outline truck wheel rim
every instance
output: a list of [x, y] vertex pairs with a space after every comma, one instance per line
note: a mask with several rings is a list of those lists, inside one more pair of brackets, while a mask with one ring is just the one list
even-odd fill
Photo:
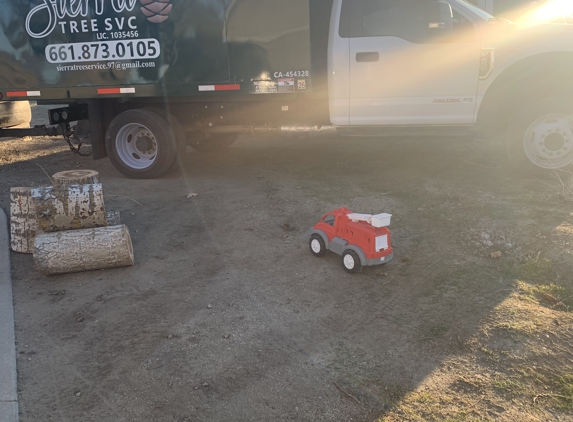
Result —
[[317, 239], [313, 239], [311, 242], [311, 248], [314, 253], [320, 253], [321, 249], [321, 247], [320, 243]]
[[355, 263], [354, 259], [350, 254], [346, 254], [343, 259], [344, 266], [348, 269], [351, 270], [355, 267]]
[[124, 126], [119, 130], [116, 139], [116, 150], [121, 161], [131, 168], [136, 169], [146, 169], [155, 162], [157, 154], [157, 140], [151, 131], [146, 127], [140, 124], [132, 123]]
[[550, 114], [540, 118], [530, 125], [525, 134], [524, 141], [524, 148], [526, 155], [531, 162], [537, 166], [545, 169], [560, 168], [567, 166], [573, 162], [573, 118], [562, 114]]

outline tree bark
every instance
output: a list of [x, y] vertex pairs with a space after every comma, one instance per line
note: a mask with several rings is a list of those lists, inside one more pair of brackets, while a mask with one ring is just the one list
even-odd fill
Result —
[[77, 170], [73, 170], [58, 172], [52, 176], [53, 185], [57, 186], [66, 185], [64, 186], [74, 185], [99, 184], [99, 173], [94, 170], [81, 169]]
[[34, 240], [36, 235], [37, 225], [35, 205], [31, 195], [32, 188], [22, 187], [14, 187], [10, 189], [10, 218], [11, 240], [11, 249], [16, 252], [32, 254], [34, 247]]
[[44, 232], [50, 232], [86, 228], [108, 226], [101, 183], [91, 185], [68, 185], [54, 186], [32, 189], [32, 196], [35, 202], [36, 214], [39, 229]]
[[124, 225], [74, 230], [51, 233], [43, 233], [36, 236], [34, 248], [34, 261], [37, 269], [44, 274], [60, 274], [134, 265], [134, 257], [132, 244], [128, 228]]
[[121, 219], [120, 212], [118, 211], [108, 211], [106, 214], [108, 225], [111, 226], [120, 225], [121, 223]]

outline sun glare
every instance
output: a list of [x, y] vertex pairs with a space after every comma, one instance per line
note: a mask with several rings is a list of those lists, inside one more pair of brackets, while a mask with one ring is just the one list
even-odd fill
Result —
[[573, 19], [573, 1], [569, 0], [551, 0], [523, 15], [520, 21], [537, 22], [548, 22], [565, 23], [567, 19]]

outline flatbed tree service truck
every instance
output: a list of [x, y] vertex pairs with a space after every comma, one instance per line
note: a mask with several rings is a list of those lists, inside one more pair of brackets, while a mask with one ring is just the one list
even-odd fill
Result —
[[0, 129], [0, 137], [57, 134], [71, 137], [75, 128], [90, 126], [94, 160], [108, 156], [115, 167], [129, 178], [154, 178], [166, 172], [187, 144], [200, 151], [213, 151], [227, 147], [241, 134], [328, 134], [370, 136], [413, 134], [461, 135], [480, 130], [491, 136], [503, 134], [511, 162], [520, 169], [560, 169], [571, 165], [573, 158], [573, 27], [565, 25], [518, 25], [491, 15], [463, 0], [13, 0], [0, 0], [0, 101], [36, 100], [40, 104], [56, 105], [49, 115], [52, 128]]

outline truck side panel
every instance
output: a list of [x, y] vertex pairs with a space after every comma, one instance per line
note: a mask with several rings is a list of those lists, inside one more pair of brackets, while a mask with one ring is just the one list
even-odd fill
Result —
[[116, 0], [0, 0], [0, 91], [7, 99], [23, 99], [13, 93], [31, 92], [40, 93], [40, 100], [89, 98], [123, 96], [139, 97], [162, 96], [177, 97], [228, 93], [290, 93], [311, 91], [309, 0]]

